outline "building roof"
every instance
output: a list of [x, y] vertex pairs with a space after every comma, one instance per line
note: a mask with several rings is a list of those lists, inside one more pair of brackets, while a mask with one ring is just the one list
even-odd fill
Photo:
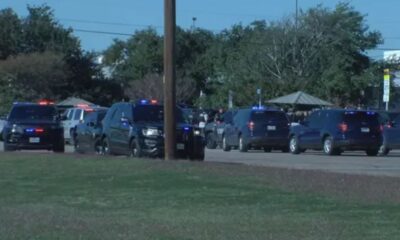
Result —
[[74, 97], [70, 97], [56, 104], [58, 106], [77, 106], [79, 104], [96, 105], [95, 104], [83, 99]]
[[326, 106], [332, 106], [333, 104], [308, 94], [301, 91], [299, 91], [294, 93], [280, 97], [273, 99], [269, 100], [268, 103], [284, 104], [299, 105], [305, 105]]

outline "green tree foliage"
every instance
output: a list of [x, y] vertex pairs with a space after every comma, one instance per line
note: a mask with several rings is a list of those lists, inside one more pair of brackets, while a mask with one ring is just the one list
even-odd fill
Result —
[[50, 7], [44, 5], [37, 7], [28, 7], [28, 15], [21, 19], [10, 9], [0, 10], [0, 100], [3, 108], [8, 109], [12, 101], [33, 101], [45, 97], [60, 100], [70, 96], [77, 96], [85, 98], [96, 103], [109, 105], [114, 100], [121, 97], [120, 85], [113, 82], [104, 82], [101, 66], [95, 63], [96, 54], [85, 52], [81, 49], [79, 41], [73, 34], [72, 29], [66, 29], [56, 21], [53, 12]]
[[0, 10], [0, 59], [3, 60], [7, 58], [8, 56], [18, 54], [21, 49], [22, 30], [22, 26], [18, 16], [14, 13], [12, 9], [8, 8], [6, 9]]
[[59, 93], [63, 92], [66, 87], [67, 80], [69, 71], [68, 67], [61, 54], [57, 54], [53, 52], [45, 52], [41, 53], [22, 54], [0, 61], [0, 76], [1, 88], [0, 105], [8, 108], [13, 101], [36, 101], [42, 98], [61, 99]]
[[[163, 37], [159, 35], [152, 27], [144, 30], [138, 31], [130, 38], [126, 41], [115, 40], [113, 44], [104, 52], [105, 60], [105, 64], [113, 69], [113, 78], [124, 85], [129, 96], [134, 97], [148, 95], [147, 97], [153, 96], [162, 97], [162, 83], [163, 63]], [[207, 67], [204, 55], [213, 43], [213, 39], [214, 35], [210, 32], [202, 29], [186, 30], [177, 27], [176, 36], [176, 49], [177, 84], [177, 90], [183, 94], [178, 94], [177, 100], [192, 103], [198, 95], [201, 89], [205, 86], [209, 71], [213, 69]], [[145, 86], [148, 81], [152, 83], [146, 86], [154, 86], [147, 89], [139, 89], [138, 86]], [[157, 79], [161, 83], [156, 83]]]
[[299, 90], [303, 90], [340, 105], [354, 104], [360, 102], [361, 91], [370, 84], [372, 80], [369, 69], [371, 62], [366, 54], [366, 50], [376, 47], [381, 41], [380, 33], [368, 31], [364, 17], [347, 4], [339, 4], [332, 10], [319, 6], [300, 14], [298, 27], [289, 19], [285, 19], [279, 22], [267, 24], [263, 21], [257, 21], [247, 26], [237, 25], [217, 35], [218, 43], [212, 47], [210, 53], [214, 69], [210, 85], [212, 94], [209, 101], [216, 104], [226, 103], [229, 89], [234, 92], [235, 104], [239, 106], [253, 104], [257, 98], [256, 93], [257, 88], [263, 88], [263, 98], [266, 99]]
[[[365, 90], [377, 85], [376, 79], [381, 79], [381, 65], [374, 64], [367, 56], [366, 51], [377, 46], [383, 40], [378, 32], [370, 31], [365, 23], [365, 16], [356, 11], [348, 4], [341, 3], [332, 9], [319, 6], [300, 13], [297, 25], [292, 17], [275, 22], [256, 21], [248, 25], [238, 24], [217, 34], [198, 28], [188, 30], [176, 28], [176, 55], [178, 100], [188, 103], [197, 103], [205, 107], [227, 107], [228, 92], [233, 92], [235, 106], [241, 106], [253, 104], [259, 100], [255, 90], [261, 87], [263, 100], [296, 91], [302, 90], [342, 106], [367, 103]], [[24, 95], [28, 99], [49, 94], [55, 98], [62, 98], [74, 95], [99, 103], [110, 103], [127, 95], [134, 98], [139, 97], [162, 96], [163, 56], [163, 37], [153, 28], [137, 31], [126, 41], [117, 40], [105, 51], [103, 66], [95, 63], [96, 54], [81, 51], [79, 40], [73, 35], [72, 29], [66, 29], [57, 22], [51, 9], [45, 5], [38, 7], [28, 7], [28, 16], [20, 18], [10, 9], [0, 10], [0, 57], [2, 69], [0, 90], [4, 99], [12, 100]], [[23, 84], [29, 78], [43, 88], [26, 88]], [[112, 74], [107, 81], [103, 75], [101, 67], [107, 67]], [[10, 84], [22, 84], [18, 92], [9, 91]], [[55, 73], [48, 73], [51, 68], [55, 69]], [[205, 93], [203, 97], [199, 98], [200, 92]], [[33, 69], [36, 65], [38, 69], [36, 73]], [[52, 83], [53, 87], [45, 86]], [[121, 86], [126, 90], [121, 92]]]
[[105, 63], [114, 69], [113, 76], [117, 81], [125, 83], [143, 78], [148, 74], [158, 74], [163, 72], [163, 40], [152, 27], [141, 31], [136, 31], [134, 35], [125, 42], [116, 39], [113, 44], [105, 51]]
[[56, 21], [52, 10], [49, 6], [43, 5], [45, 6], [35, 7], [28, 6], [28, 16], [22, 20], [23, 40], [22, 50], [24, 53], [39, 52], [50, 51], [61, 52], [67, 54], [71, 52], [77, 51], [80, 47], [79, 41], [76, 37], [72, 35], [72, 29], [66, 29]]

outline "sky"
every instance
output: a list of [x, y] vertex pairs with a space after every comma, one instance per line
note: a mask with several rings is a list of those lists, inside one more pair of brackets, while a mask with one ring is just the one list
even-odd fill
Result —
[[[37, 6], [45, 4], [51, 7], [54, 11], [55, 16], [59, 23], [66, 27], [74, 28], [74, 34], [80, 39], [83, 49], [90, 51], [101, 51], [110, 46], [115, 38], [123, 40], [129, 38], [123, 34], [131, 34], [135, 31], [151, 26], [161, 33], [163, 32], [163, 8], [164, 0], [0, 0], [0, 9], [11, 8], [22, 17], [27, 15], [26, 5]], [[176, 0], [177, 24], [184, 28], [189, 28], [193, 25], [217, 32], [230, 27], [236, 23], [248, 24], [255, 20], [278, 21], [286, 17], [294, 15], [296, 8], [296, 0]], [[382, 58], [382, 49], [400, 49], [400, 16], [399, 12], [400, 6], [400, 0], [346, 0], [349, 4], [364, 15], [371, 30], [376, 30], [381, 32], [385, 42], [379, 49], [368, 52], [372, 58]], [[340, 1], [334, 0], [297, 0], [299, 10], [306, 10], [319, 4], [332, 9]], [[114, 34], [105, 34], [104, 32], [120, 33], [122, 35]]]

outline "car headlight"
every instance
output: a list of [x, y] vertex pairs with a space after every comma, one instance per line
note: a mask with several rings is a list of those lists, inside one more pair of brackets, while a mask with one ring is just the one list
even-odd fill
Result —
[[160, 135], [160, 131], [158, 129], [154, 128], [144, 128], [146, 129], [142, 129], [142, 134], [145, 136], [158, 136]]
[[195, 136], [201, 135], [201, 131], [198, 129], [194, 129], [193, 133], [194, 133]]
[[23, 131], [23, 129], [19, 126], [15, 124], [14, 123], [11, 127], [11, 133], [22, 133]]

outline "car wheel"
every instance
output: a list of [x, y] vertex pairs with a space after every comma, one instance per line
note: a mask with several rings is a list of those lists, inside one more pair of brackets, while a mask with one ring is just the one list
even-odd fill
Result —
[[222, 147], [223, 151], [230, 151], [231, 149], [231, 147], [227, 145], [226, 138], [227, 137], [223, 136], [222, 143]]
[[370, 156], [377, 156], [379, 152], [379, 149], [367, 149], [366, 152], [367, 155]]
[[139, 158], [143, 156], [143, 152], [138, 140], [137, 139], [133, 139], [131, 142], [131, 154], [129, 154], [133, 157]]
[[109, 141], [108, 138], [104, 138], [102, 141], [102, 155], [110, 155], [111, 153], [109, 145]]
[[104, 154], [102, 153], [103, 151], [103, 147], [101, 142], [102, 141], [98, 139], [98, 140], [95, 141], [94, 148], [95, 153], [100, 155]]
[[340, 150], [335, 148], [334, 147], [333, 141], [332, 137], [328, 136], [324, 138], [323, 145], [323, 150], [326, 155], [338, 155], [340, 154]]
[[390, 151], [389, 147], [388, 149], [385, 143], [383, 143], [380, 147], [378, 153], [379, 156], [384, 156], [388, 155], [388, 154]]
[[217, 143], [216, 142], [213, 138], [211, 134], [212, 133], [208, 133], [206, 136], [206, 147], [209, 149], [215, 149], [217, 147]]
[[290, 139], [289, 146], [289, 151], [293, 154], [299, 154], [301, 151], [298, 144], [298, 140], [296, 136], [292, 136]]
[[240, 135], [239, 142], [239, 151], [242, 152], [246, 152], [248, 151], [248, 147], [244, 142], [242, 137]]

